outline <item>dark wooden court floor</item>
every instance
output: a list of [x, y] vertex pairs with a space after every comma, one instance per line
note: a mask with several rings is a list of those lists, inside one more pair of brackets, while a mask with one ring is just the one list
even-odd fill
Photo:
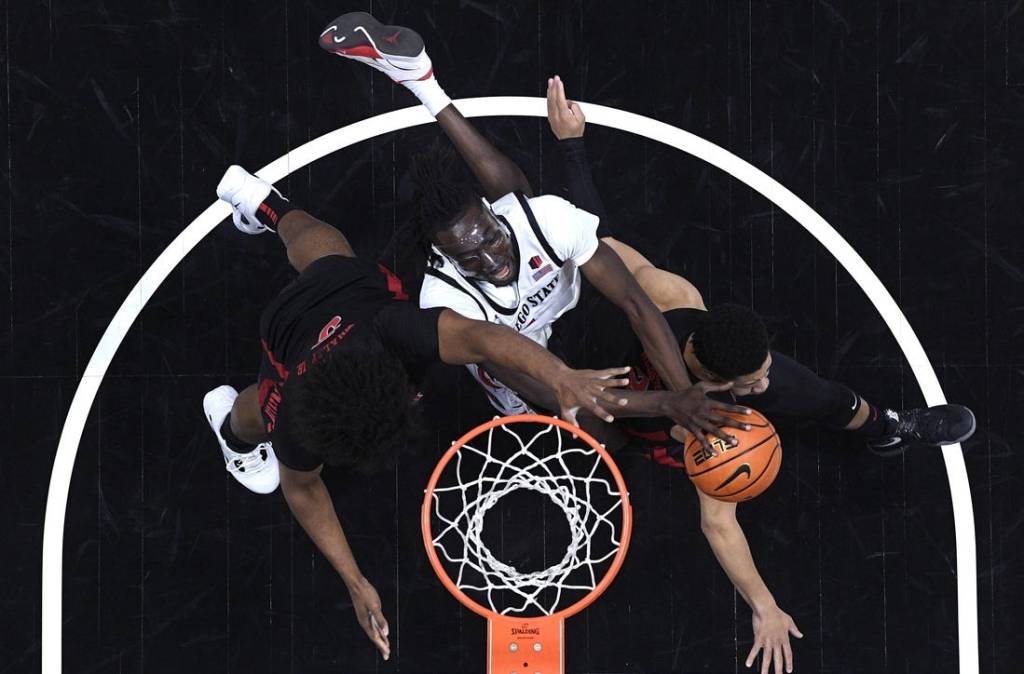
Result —
[[[12, 432], [0, 458], [0, 536], [5, 548], [0, 596], [0, 673], [38, 671], [41, 655], [40, 576], [44, 506], [56, 442], [84, 366], [118, 306], [150, 263], [214, 198], [216, 181], [230, 162], [254, 169], [341, 125], [413, 104], [415, 99], [369, 69], [324, 55], [313, 42], [323, 23], [348, 9], [365, 9], [423, 32], [441, 83], [452, 96], [542, 95], [547, 76], [561, 74], [572, 97], [640, 113], [696, 133], [769, 173], [816, 209], [855, 247], [896, 298], [926, 349], [948, 398], [975, 408], [979, 432], [963, 447], [975, 506], [980, 671], [1015, 673], [1024, 654], [1024, 567], [1021, 411], [1024, 407], [1024, 257], [1020, 241], [1024, 19], [1018, 2], [484, 2], [263, 2], [6, 1], [3, 5], [3, 171], [0, 315], [0, 418]], [[228, 478], [200, 408], [204, 391], [225, 382], [242, 387], [256, 377], [258, 311], [291, 276], [278, 241], [243, 236], [226, 222], [197, 246], [150, 300], [116, 356], [101, 386], [78, 451], [64, 532], [63, 672], [482, 672], [486, 625], [447, 595], [427, 566], [416, 515], [429, 468], [454, 437], [490, 415], [479, 391], [455, 368], [436, 371], [427, 400], [432, 432], [389, 473], [368, 480], [330, 471], [328, 482], [363, 569], [380, 590], [392, 628], [393, 658], [383, 664], [357, 627], [343, 586], [291, 517], [280, 494], [256, 497]], [[784, 462], [776, 485], [739, 512], [765, 582], [807, 636], [795, 645], [796, 672], [958, 672], [957, 573], [949, 487], [940, 455], [925, 451], [882, 462], [848, 439], [825, 431], [783, 427]], [[589, 128], [586, 141], [616, 234], [699, 287], [709, 303], [745, 303], [768, 317], [776, 346], [885, 405], [916, 406], [923, 397], [894, 340], [862, 291], [801, 226], [737, 180], [670, 148], [607, 129]], [[633, 548], [618, 580], [595, 605], [566, 625], [569, 672], [740, 672], [751, 641], [750, 613], [716, 563], [699, 529], [694, 495], [685, 478], [648, 463], [624, 462], [638, 519]], [[440, 133], [433, 125], [364, 142], [296, 172], [279, 185], [288, 196], [346, 232], [360, 255], [375, 256], [408, 214], [408, 156]], [[488, 119], [479, 125], [545, 192], [562, 189], [551, 136], [542, 120]]]

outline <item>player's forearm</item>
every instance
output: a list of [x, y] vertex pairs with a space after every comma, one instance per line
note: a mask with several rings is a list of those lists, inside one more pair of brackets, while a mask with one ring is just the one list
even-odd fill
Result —
[[323, 482], [318, 479], [312, 485], [295, 488], [289, 488], [282, 484], [282, 490], [292, 513], [317, 547], [350, 588], [363, 578], [334, 509], [332, 500]]
[[557, 147], [565, 170], [567, 187], [569, 192], [569, 199], [574, 205], [595, 215], [607, 225], [607, 218], [604, 206], [593, 180], [591, 169], [587, 157], [583, 137], [574, 137], [558, 140]]
[[488, 373], [516, 392], [528, 402], [541, 407], [551, 412], [556, 412], [559, 408], [557, 397], [553, 390], [532, 377], [517, 371], [502, 367], [489, 361], [483, 365]]
[[705, 536], [721, 566], [745, 601], [755, 611], [763, 611], [775, 605], [774, 598], [756, 569], [746, 538], [737, 521], [731, 524], [719, 525], [702, 525]]
[[647, 356], [669, 389], [679, 391], [690, 387], [692, 383], [687, 373], [679, 345], [670, 327], [662, 314], [648, 297], [640, 290], [641, 297], [630, 298], [631, 310], [627, 310], [633, 329], [643, 346]]
[[542, 346], [506, 327], [487, 323], [481, 323], [472, 335], [480, 357], [478, 362], [489, 362], [525, 375], [553, 391], [560, 375], [570, 369], [566, 364]]
[[[670, 417], [673, 411], [672, 405], [674, 393], [667, 391], [636, 391], [617, 389], [615, 394], [620, 400], [624, 400], [625, 404], [613, 406], [611, 410], [616, 418], [647, 418]], [[535, 379], [521, 373], [488, 363], [486, 367], [487, 371], [530, 402], [551, 411], [558, 411], [558, 403], [554, 391]], [[587, 411], [581, 409], [580, 415], [589, 415]]]

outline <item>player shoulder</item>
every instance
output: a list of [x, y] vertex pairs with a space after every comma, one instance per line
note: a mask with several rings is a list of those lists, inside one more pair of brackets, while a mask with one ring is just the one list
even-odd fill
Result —
[[[538, 220], [547, 219], [548, 216], [561, 214], [575, 208], [570, 202], [556, 195], [542, 195], [524, 198], [530, 209]], [[491, 203], [492, 210], [499, 215], [507, 215], [519, 211], [522, 207], [519, 196], [515, 193], [510, 193]]]
[[425, 274], [423, 280], [420, 291], [420, 304], [422, 308], [426, 308], [424, 305], [424, 298], [431, 299], [435, 297], [442, 297], [461, 292], [459, 288], [453, 287], [451, 283], [447, 282], [446, 275], [443, 271], [434, 269], [432, 273]]
[[486, 320], [486, 313], [481, 302], [465, 288], [449, 277], [440, 272], [434, 274], [428, 273], [425, 277], [419, 293], [419, 307], [423, 309], [444, 308], [452, 309], [458, 313], [469, 318]]
[[577, 209], [572, 203], [565, 199], [556, 195], [547, 194], [529, 198], [527, 200], [530, 207], [538, 216], [545, 216], [549, 214], [558, 214]]
[[519, 208], [519, 200], [515, 192], [511, 192], [491, 203], [491, 208], [494, 213], [501, 215], [505, 215]]

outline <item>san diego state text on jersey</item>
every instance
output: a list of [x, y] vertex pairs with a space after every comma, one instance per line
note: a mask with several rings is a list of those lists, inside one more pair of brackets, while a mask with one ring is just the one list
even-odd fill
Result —
[[531, 313], [532, 308], [538, 306], [554, 291], [558, 284], [561, 276], [557, 274], [553, 279], [539, 290], [526, 298], [522, 304], [516, 318], [514, 326], [516, 331], [520, 331], [524, 326]]

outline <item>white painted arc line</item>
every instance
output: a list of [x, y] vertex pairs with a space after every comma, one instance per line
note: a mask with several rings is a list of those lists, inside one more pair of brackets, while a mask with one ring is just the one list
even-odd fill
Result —
[[[50, 481], [43, 532], [42, 605], [42, 671], [46, 674], [60, 674], [62, 662], [62, 548], [67, 499], [77, 449], [92, 405], [104, 375], [127, 332], [153, 293], [192, 248], [230, 214], [228, 205], [216, 202], [196, 218], [157, 258], [119, 308], [90, 359], [70, 407], [58, 445]], [[727, 151], [695, 135], [656, 120], [600, 105], [581, 103], [589, 123], [628, 132], [669, 145], [720, 168], [762, 194], [797, 221], [828, 249], [868, 296], [895, 337], [930, 406], [946, 402], [940, 384], [917, 337], [888, 291], [859, 255], [824, 219], [793, 193], [755, 167]], [[942, 448], [954, 513], [957, 565], [959, 656], [960, 672], [970, 674], [979, 670], [975, 541], [973, 510], [968, 479], [959, 444]], [[369, 118], [346, 126], [311, 141], [265, 166], [257, 174], [272, 183], [332, 152], [382, 134], [435, 121], [421, 105]], [[521, 96], [462, 99], [455, 102], [466, 117], [505, 116], [546, 117], [546, 100]]]

